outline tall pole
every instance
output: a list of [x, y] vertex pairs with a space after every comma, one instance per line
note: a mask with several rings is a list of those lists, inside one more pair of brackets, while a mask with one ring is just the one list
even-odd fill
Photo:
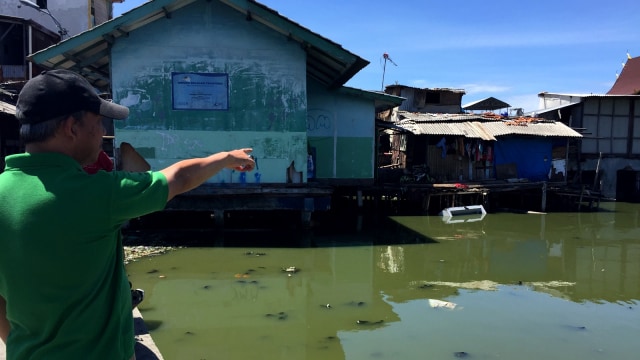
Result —
[[397, 65], [389, 56], [388, 53], [384, 53], [383, 55], [384, 61], [383, 67], [382, 86], [381, 91], [384, 91], [384, 80], [386, 69], [386, 65], [387, 61], [391, 62], [394, 66], [398, 66]]
[[383, 71], [382, 78], [381, 91], [384, 91], [384, 82], [386, 67], [387, 57], [384, 57]]
[[19, 0], [22, 4], [32, 8], [38, 10], [38, 11], [48, 15], [52, 20], [58, 29], [58, 33], [60, 36], [61, 40], [64, 40], [64, 37], [68, 35], [68, 33], [67, 29], [63, 27], [59, 21], [51, 14], [50, 10], [41, 8], [40, 6], [33, 2], [28, 0]]

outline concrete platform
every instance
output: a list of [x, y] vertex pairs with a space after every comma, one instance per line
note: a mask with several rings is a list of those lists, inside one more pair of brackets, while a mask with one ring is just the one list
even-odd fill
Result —
[[[137, 308], [132, 311], [134, 319], [134, 327], [136, 340], [135, 349], [136, 360], [163, 360], [163, 358], [154, 342], [153, 341], [147, 329], [141, 314]], [[0, 342], [0, 360], [6, 360], [6, 349], [4, 344]]]

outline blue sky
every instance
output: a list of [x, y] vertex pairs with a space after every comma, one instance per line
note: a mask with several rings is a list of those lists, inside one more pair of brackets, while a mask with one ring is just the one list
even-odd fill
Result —
[[[383, 1], [378, 0], [264, 0], [258, 1], [295, 22], [341, 45], [347, 50], [371, 62], [344, 85], [366, 90], [381, 90], [384, 65], [383, 53], [387, 53], [397, 67], [387, 61], [383, 85], [399, 84], [421, 88], [447, 88], [464, 89], [463, 104], [493, 96], [527, 112], [538, 108], [537, 94], [545, 91], [557, 93], [607, 93], [627, 58], [627, 51], [632, 57], [640, 56], [640, 5], [637, 0], [598, 1], [592, 0], [494, 0], [476, 1], [450, 0], [446, 1], [422, 0]], [[114, 17], [142, 4], [146, 0], [126, 0], [121, 4], [114, 4]]]

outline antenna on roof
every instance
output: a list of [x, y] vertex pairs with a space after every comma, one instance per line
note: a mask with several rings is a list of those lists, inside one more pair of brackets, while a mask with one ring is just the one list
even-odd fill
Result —
[[386, 70], [386, 66], [387, 60], [395, 66], [397, 66], [397, 64], [389, 57], [388, 53], [384, 53], [383, 55], [384, 61], [383, 69], [382, 82], [382, 86], [381, 91], [384, 91], [384, 79]]

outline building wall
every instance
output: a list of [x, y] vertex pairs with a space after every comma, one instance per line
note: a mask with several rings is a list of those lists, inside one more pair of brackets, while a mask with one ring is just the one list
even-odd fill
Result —
[[[87, 30], [91, 27], [90, 20], [91, 13], [90, 10], [91, 0], [47, 0], [47, 7], [53, 16], [59, 21], [63, 28], [67, 29], [69, 36], [73, 36]], [[27, 19], [31, 19], [56, 33], [58, 32], [58, 28], [49, 15], [27, 6], [21, 5], [18, 0], [0, 1], [0, 14], [10, 15]], [[98, 3], [103, 3], [110, 8], [111, 4], [111, 0], [92, 0]]]
[[[211, 179], [211, 183], [247, 182], [282, 183], [287, 182], [287, 170], [293, 161], [296, 172], [302, 172], [302, 180], [306, 179], [307, 149], [307, 94], [305, 53], [297, 44], [255, 22], [248, 21], [241, 14], [218, 2], [198, 2], [172, 13], [171, 19], [164, 18], [131, 32], [128, 37], [119, 38], [112, 48], [112, 88], [114, 101], [129, 106], [131, 113], [128, 119], [115, 122], [116, 145], [123, 141], [129, 142], [142, 153], [154, 169], [160, 169], [180, 159], [203, 156], [216, 152], [245, 147], [252, 147], [259, 167], [253, 172], [245, 175], [226, 169]], [[219, 96], [209, 110], [176, 110], [173, 101], [181, 93], [176, 91], [171, 79], [177, 73], [183, 73], [186, 79], [202, 74], [226, 76], [226, 91], [223, 77], [215, 87]], [[194, 105], [199, 96], [193, 95]]]
[[584, 98], [581, 108], [577, 110], [579, 120], [576, 126], [585, 128], [585, 135], [581, 142], [581, 159], [580, 170], [585, 171], [597, 171], [602, 182], [602, 192], [604, 196], [612, 198], [616, 197], [617, 171], [626, 168], [640, 170], [640, 98], [631, 96], [625, 97], [617, 97], [603, 96]]
[[583, 139], [582, 150], [583, 154], [597, 154], [601, 152], [606, 155], [631, 156], [629, 157], [640, 156], [640, 100], [627, 97], [616, 98], [612, 97], [586, 98], [583, 103], [582, 125], [589, 134]]
[[582, 96], [576, 95], [557, 94], [543, 93], [538, 94], [539, 104], [538, 109], [546, 109], [569, 104], [578, 103], [582, 101]]
[[328, 91], [310, 79], [309, 83], [309, 107], [307, 113], [307, 132], [310, 150], [315, 150], [315, 177], [319, 179], [373, 179], [374, 170], [375, 138], [375, 114], [373, 101], [353, 96], [348, 96], [335, 91]]
[[386, 92], [407, 99], [399, 106], [399, 110], [414, 112], [429, 113], [462, 113], [461, 100], [464, 93], [445, 89], [419, 89], [410, 87], [398, 86], [387, 87]]
[[44, 49], [58, 42], [60, 37], [42, 26], [38, 25], [31, 21], [23, 20], [0, 19], [0, 33], [4, 35], [0, 39], [0, 56], [0, 83], [12, 81], [21, 81], [30, 79], [32, 74], [39, 74], [43, 69], [37, 65], [33, 64], [26, 59], [28, 54]]

